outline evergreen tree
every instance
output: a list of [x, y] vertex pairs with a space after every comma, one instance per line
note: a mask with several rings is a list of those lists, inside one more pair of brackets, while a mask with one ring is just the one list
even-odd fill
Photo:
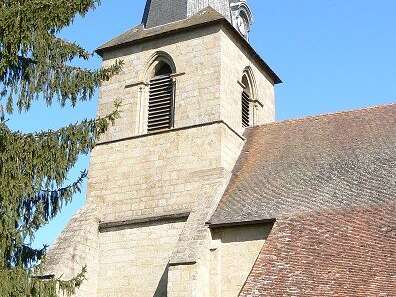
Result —
[[26, 134], [11, 130], [7, 125], [6, 115], [15, 112], [27, 112], [35, 100], [44, 100], [49, 105], [56, 103], [62, 106], [69, 104], [76, 108], [79, 102], [91, 99], [99, 84], [119, 72], [123, 63], [119, 62], [110, 67], [96, 70], [85, 69], [73, 66], [72, 61], [76, 59], [88, 59], [93, 55], [77, 44], [63, 40], [58, 37], [60, 30], [72, 24], [75, 17], [79, 15], [83, 16], [89, 11], [99, 5], [99, 0], [0, 0], [0, 189], [0, 297], [55, 297], [58, 291], [71, 295], [84, 279], [85, 269], [72, 280], [64, 281], [43, 277], [40, 265], [45, 254], [45, 248], [38, 250], [34, 249], [31, 244], [36, 232], [55, 217], [80, 189], [80, 185], [86, 176], [86, 172], [82, 172], [80, 178], [71, 185], [65, 185], [68, 172], [75, 164], [80, 154], [87, 154], [92, 150], [98, 138], [118, 116], [118, 106], [106, 117], [79, 122], [57, 130]]

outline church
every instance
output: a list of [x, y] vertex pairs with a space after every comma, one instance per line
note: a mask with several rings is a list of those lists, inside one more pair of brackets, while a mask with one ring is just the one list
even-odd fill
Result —
[[48, 271], [66, 279], [72, 278], [86, 265], [88, 275], [75, 297], [215, 297], [330, 296], [363, 297], [396, 296], [396, 104], [278, 122], [275, 118], [275, 86], [283, 81], [249, 44], [249, 33], [252, 28], [253, 13], [245, 0], [148, 0], [140, 24], [96, 49], [106, 67], [123, 59], [123, 71], [100, 86], [98, 116], [113, 112], [115, 102], [121, 99], [121, 116], [103, 136], [91, 154], [86, 204], [72, 219], [47, 254]]

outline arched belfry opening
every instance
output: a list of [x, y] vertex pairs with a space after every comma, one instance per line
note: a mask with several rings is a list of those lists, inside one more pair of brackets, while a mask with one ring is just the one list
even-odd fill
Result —
[[151, 61], [149, 69], [149, 87], [148, 110], [148, 122], [147, 131], [150, 133], [173, 128], [174, 124], [175, 89], [175, 82], [172, 75], [177, 71], [175, 65], [170, 55], [161, 52], [155, 54]]
[[245, 128], [253, 125], [253, 108], [252, 104], [254, 96], [254, 92], [252, 83], [252, 79], [247, 71], [243, 74], [241, 82], [243, 87], [241, 101], [242, 111], [241, 109], [242, 127]]
[[155, 77], [156, 76], [162, 76], [171, 75], [173, 72], [173, 70], [171, 66], [167, 63], [163, 61], [160, 61], [160, 63], [159, 61], [155, 67], [154, 72]]

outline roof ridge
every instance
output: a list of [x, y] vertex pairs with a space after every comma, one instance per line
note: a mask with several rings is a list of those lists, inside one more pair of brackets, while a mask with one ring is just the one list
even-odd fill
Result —
[[256, 128], [265, 127], [275, 125], [279, 125], [293, 123], [302, 122], [308, 120], [312, 120], [325, 118], [332, 117], [340, 115], [355, 113], [362, 112], [366, 112], [372, 110], [384, 108], [389, 107], [396, 107], [396, 101], [395, 103], [385, 104], [381, 104], [365, 107], [363, 108], [340, 111], [330, 113], [326, 113], [315, 115], [310, 115], [302, 118], [290, 119], [268, 123], [256, 126], [247, 128], [247, 130], [253, 130]]

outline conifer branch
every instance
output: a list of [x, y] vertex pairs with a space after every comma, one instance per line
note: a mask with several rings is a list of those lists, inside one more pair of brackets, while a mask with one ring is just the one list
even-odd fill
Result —
[[20, 216], [23, 220], [18, 229], [22, 232], [27, 232], [33, 236], [33, 233], [38, 230], [56, 216], [62, 209], [66, 205], [70, 203], [74, 195], [81, 192], [81, 185], [87, 176], [87, 171], [83, 171], [75, 182], [65, 187], [59, 189], [51, 190], [50, 189], [40, 190], [35, 197], [26, 199], [21, 203]]
[[77, 180], [73, 183], [65, 187], [63, 187], [59, 189], [52, 190], [48, 189], [42, 189], [41, 188], [40, 193], [48, 193], [52, 195], [54, 193], [56, 193], [56, 195], [61, 195], [61, 194], [66, 192], [73, 191], [80, 192], [80, 188], [79, 188], [82, 183], [86, 178], [88, 174], [86, 170], [85, 170], [81, 172], [80, 175]]
[[45, 131], [26, 134], [11, 130], [4, 119], [6, 113], [29, 111], [34, 100], [42, 100], [50, 105], [57, 101], [62, 106], [69, 104], [77, 108], [78, 103], [92, 98], [98, 86], [120, 72], [122, 67], [122, 62], [118, 61], [110, 67], [94, 70], [77, 67], [72, 63], [79, 59], [87, 60], [93, 56], [76, 43], [64, 40], [56, 36], [61, 29], [71, 24], [77, 15], [83, 15], [100, 4], [99, 0], [6, 0], [0, 2], [0, 296], [47, 297], [56, 297], [59, 291], [67, 295], [73, 294], [85, 278], [86, 268], [74, 278], [68, 281], [35, 277], [42, 267], [41, 262], [45, 256], [46, 246], [42, 249], [33, 249], [30, 244], [36, 231], [55, 217], [80, 189], [82, 183], [86, 176], [86, 171], [71, 185], [63, 186], [70, 170], [76, 163], [80, 155], [89, 153], [94, 147], [101, 136], [118, 117], [120, 103], [116, 103], [115, 111], [104, 117], [72, 124], [55, 131]]

